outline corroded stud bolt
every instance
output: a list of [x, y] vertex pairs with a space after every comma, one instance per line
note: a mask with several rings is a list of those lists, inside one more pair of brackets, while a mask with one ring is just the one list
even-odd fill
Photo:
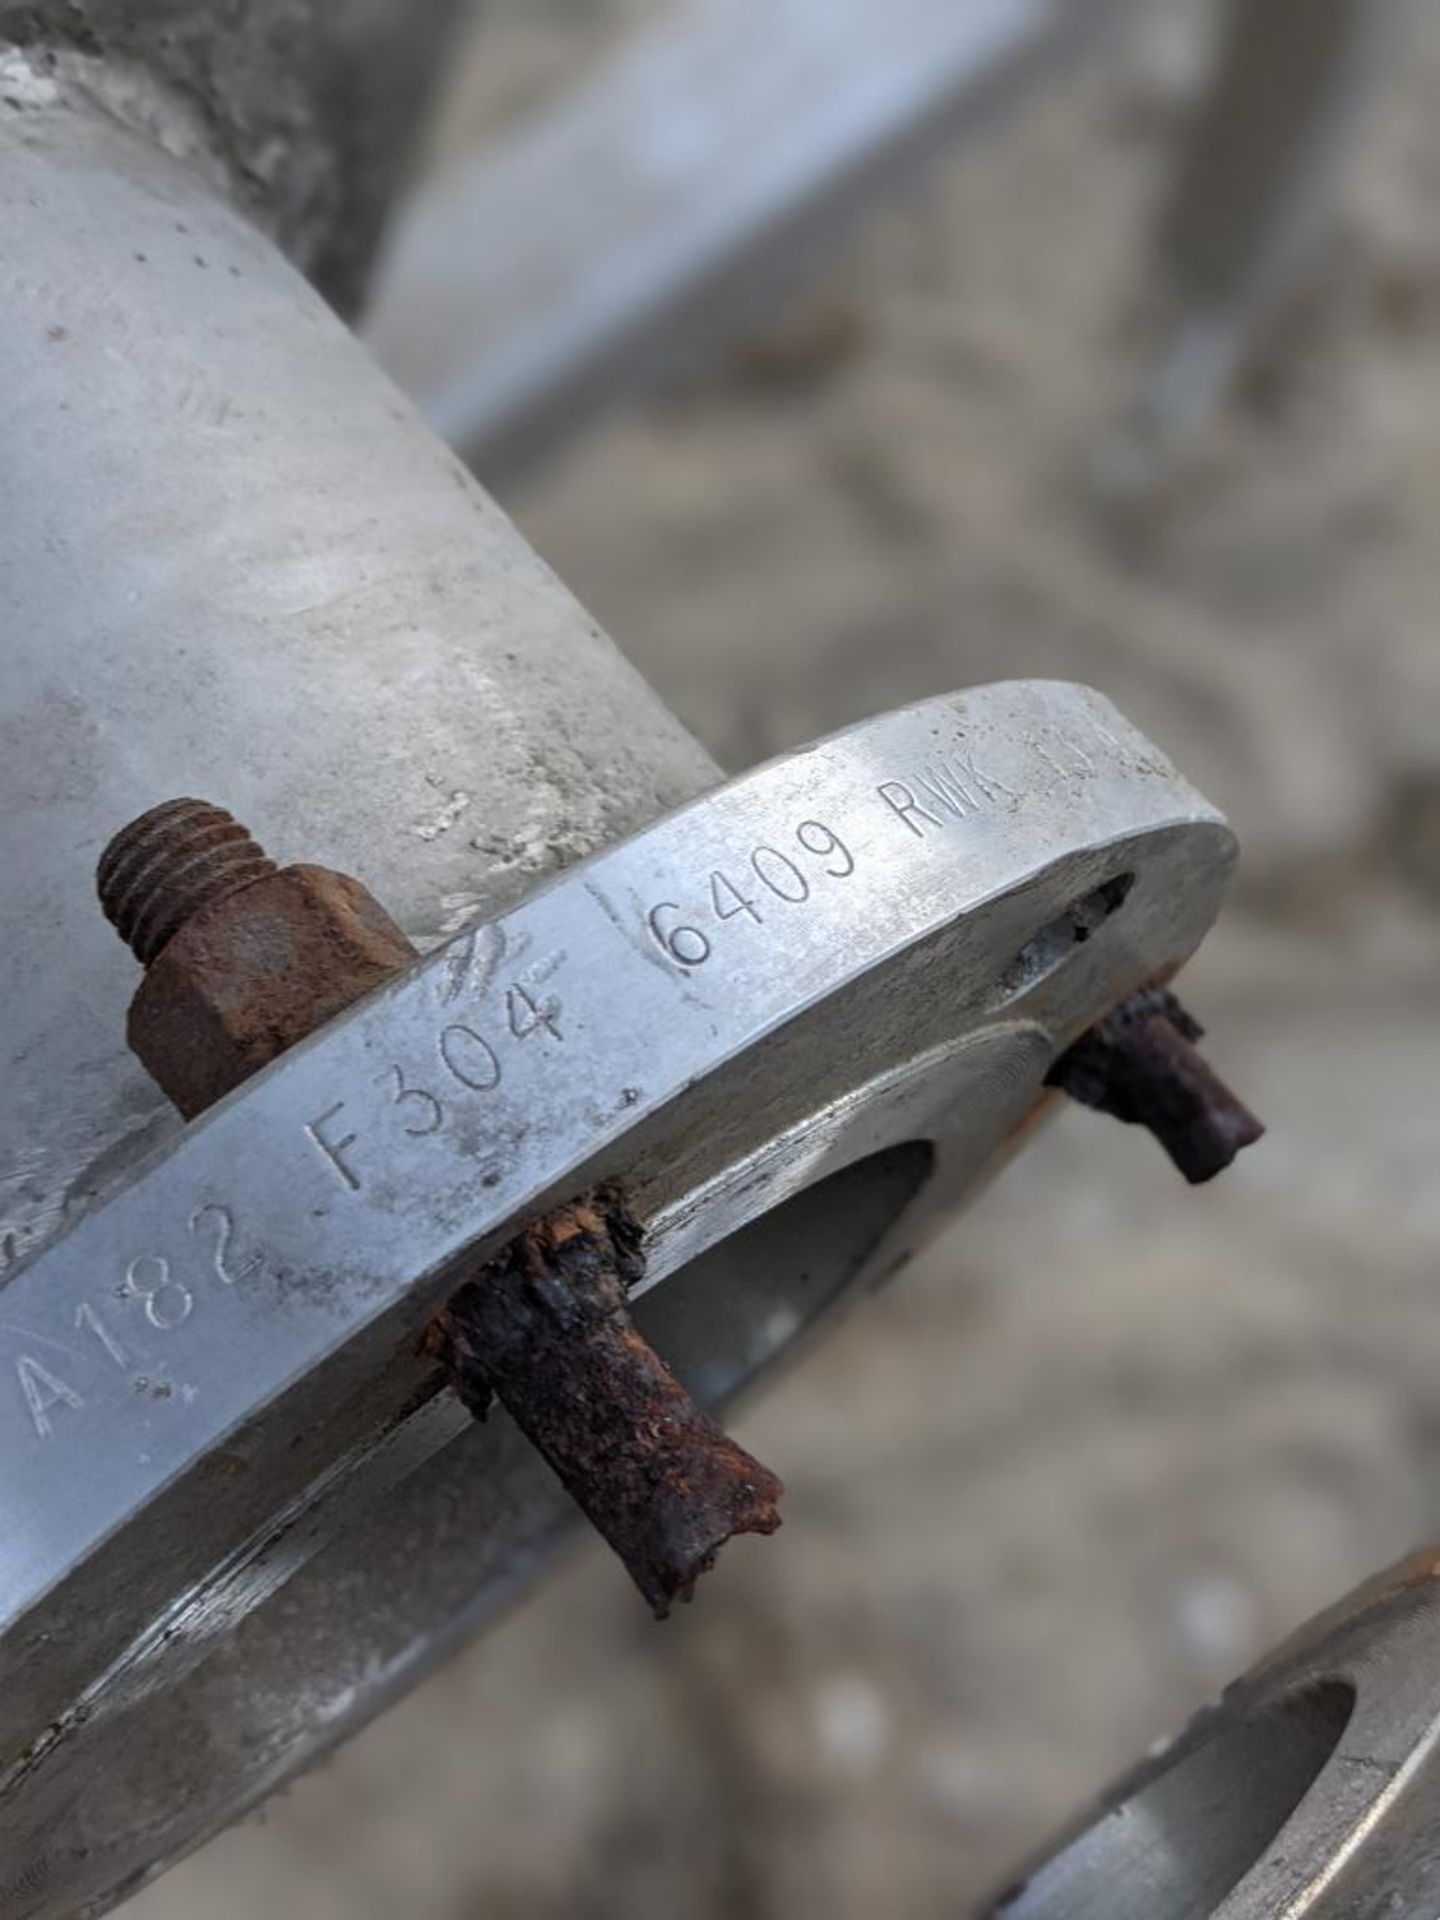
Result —
[[240, 823], [222, 809], [202, 801], [182, 798], [156, 807], [125, 827], [107, 846], [97, 869], [97, 886], [102, 909], [142, 965], [149, 966], [179, 929], [199, 912], [258, 880], [276, 874], [277, 868]]
[[[634, 1326], [625, 1299], [643, 1271], [640, 1229], [615, 1192], [589, 1196], [534, 1223], [453, 1298], [432, 1333], [459, 1398], [479, 1418], [497, 1397], [625, 1565], [658, 1618], [690, 1593], [725, 1541], [739, 1533], [774, 1531], [781, 1483], [699, 1408]], [[414, 963], [416, 949], [363, 886], [346, 875], [307, 865], [279, 869], [228, 812], [187, 798], [158, 807], [126, 827], [106, 848], [96, 873], [101, 905], [147, 971], [129, 1009], [130, 1046], [183, 1115], [192, 1118], [351, 1003]]]
[[1190, 1184], [1204, 1183], [1228, 1167], [1241, 1150], [1262, 1138], [1264, 1127], [1209, 1067], [1195, 1045], [1205, 1031], [1169, 990], [1149, 987], [1131, 996], [1080, 1037], [1053, 1065], [1046, 1080], [1077, 1101], [1126, 1122], [1146, 1126]]
[[738, 1445], [698, 1406], [635, 1327], [626, 1307], [627, 1293], [644, 1274], [641, 1229], [616, 1192], [602, 1190], [555, 1211], [526, 1230], [451, 1300], [435, 1331], [454, 1386], [464, 1405], [482, 1419], [493, 1395], [501, 1401], [619, 1557], [657, 1618], [665, 1618], [675, 1600], [688, 1600], [726, 1541], [742, 1533], [771, 1534], [779, 1525], [780, 1479]]

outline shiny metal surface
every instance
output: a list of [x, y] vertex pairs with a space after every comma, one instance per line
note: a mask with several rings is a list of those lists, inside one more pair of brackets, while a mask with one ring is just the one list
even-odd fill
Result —
[[845, 1285], [894, 1266], [930, 1209], [972, 1186], [1037, 1103], [1053, 1055], [1115, 998], [1184, 960], [1213, 919], [1234, 855], [1221, 820], [1098, 695], [1057, 683], [1015, 683], [923, 703], [760, 769], [590, 861], [508, 912], [465, 934], [238, 1091], [116, 1195], [11, 1277], [0, 1294], [0, 1615], [0, 1858], [25, 1864], [0, 1897], [5, 1920], [40, 1920], [109, 1899], [191, 1845], [380, 1706], [530, 1574], [565, 1526], [564, 1503], [502, 1423], [465, 1428], [419, 1346], [425, 1322], [457, 1274], [540, 1205], [602, 1176], [621, 1178], [651, 1234], [646, 1328], [710, 1401], [722, 1400], [792, 1343]]
[[994, 1920], [1251, 1920], [1432, 1920], [1440, 1910], [1440, 1850], [1436, 1844], [1436, 1810], [1440, 1795], [1440, 1551], [1432, 1547], [1367, 1583], [1272, 1654], [1166, 1750], [1113, 1788], [1100, 1807], [986, 1912]]

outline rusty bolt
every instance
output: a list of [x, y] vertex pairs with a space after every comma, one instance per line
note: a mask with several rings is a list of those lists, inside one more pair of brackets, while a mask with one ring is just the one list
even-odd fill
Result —
[[1131, 996], [1080, 1037], [1055, 1063], [1046, 1079], [1079, 1102], [1125, 1122], [1146, 1126], [1190, 1184], [1206, 1182], [1230, 1165], [1240, 1151], [1262, 1137], [1265, 1128], [1213, 1071], [1195, 1047], [1205, 1031], [1168, 989], [1150, 986]]
[[134, 1052], [182, 1114], [190, 1119], [310, 1032], [416, 960], [416, 950], [365, 887], [346, 875], [306, 864], [279, 869], [229, 814], [204, 802], [180, 799], [148, 812], [117, 835], [103, 854], [97, 876], [101, 905], [147, 970], [130, 1008], [127, 1037]]
[[[461, 1402], [482, 1419], [492, 1396], [500, 1400], [620, 1558], [657, 1618], [664, 1618], [676, 1599], [686, 1600], [725, 1542], [741, 1533], [772, 1533], [779, 1525], [780, 1481], [703, 1412], [635, 1328], [626, 1308], [627, 1291], [643, 1276], [642, 1231], [617, 1192], [602, 1189], [534, 1223], [452, 1298], [435, 1331]], [[628, 1436], [624, 1447], [613, 1444], [617, 1429]]]
[[[726, 1540], [739, 1533], [774, 1531], [781, 1483], [700, 1410], [628, 1318], [625, 1293], [643, 1271], [639, 1227], [612, 1191], [536, 1221], [454, 1297], [431, 1333], [456, 1393], [477, 1418], [498, 1397], [622, 1561], [658, 1617], [690, 1592]], [[279, 869], [229, 813], [206, 802], [183, 798], [157, 807], [123, 829], [105, 849], [96, 875], [102, 908], [146, 969], [127, 1020], [130, 1046], [182, 1114], [192, 1118], [327, 1020], [414, 962], [417, 951], [363, 885], [346, 875], [305, 864]]]

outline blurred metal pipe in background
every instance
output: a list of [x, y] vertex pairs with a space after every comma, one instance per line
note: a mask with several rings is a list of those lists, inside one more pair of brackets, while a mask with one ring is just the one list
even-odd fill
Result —
[[[878, 198], [1133, 12], [1139, 0], [687, 0], [638, 33], [581, 86], [422, 194], [398, 220], [382, 257], [366, 323], [372, 348], [441, 432], [487, 480], [500, 480], [545, 455], [613, 402], [655, 386], [774, 302]], [[1154, 452], [1183, 442], [1218, 402], [1277, 305], [1311, 266], [1330, 223], [1365, 105], [1373, 93], [1402, 0], [1230, 0], [1219, 25], [1213, 69], [1162, 208], [1154, 251], [1175, 315], [1128, 425], [1130, 485], [1152, 484]]]
[[688, 0], [637, 35], [581, 87], [423, 195], [399, 221], [381, 261], [365, 327], [371, 346], [436, 428], [489, 481], [535, 459], [607, 405], [655, 382], [722, 339], [781, 292], [875, 198], [1134, 10], [1138, 0]]
[[1334, 219], [1345, 168], [1401, 18], [1404, 0], [1309, 0], [1298, 9], [1292, 0], [1228, 0], [1220, 21], [1213, 81], [1194, 118], [1156, 230], [1156, 265], [1179, 317], [1141, 393], [1134, 429], [1161, 455], [1199, 428], [1241, 367], [1258, 336], [1315, 263]]

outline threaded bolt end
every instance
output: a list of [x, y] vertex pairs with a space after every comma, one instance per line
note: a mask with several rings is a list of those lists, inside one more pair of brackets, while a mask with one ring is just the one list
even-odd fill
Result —
[[183, 925], [203, 909], [277, 871], [276, 866], [231, 814], [207, 802], [186, 798], [159, 805], [123, 828], [106, 847], [96, 871], [101, 908], [142, 964], [149, 966]]

